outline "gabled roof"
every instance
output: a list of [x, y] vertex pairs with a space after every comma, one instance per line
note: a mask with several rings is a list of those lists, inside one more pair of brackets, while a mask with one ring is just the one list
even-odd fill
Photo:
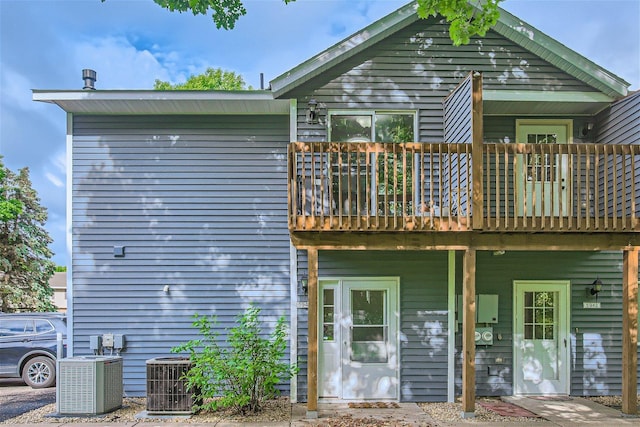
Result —
[[[626, 95], [629, 83], [569, 48], [504, 10], [500, 8], [500, 17], [493, 29], [499, 34], [530, 51], [570, 75], [597, 89], [608, 96], [615, 98]], [[301, 64], [277, 77], [270, 82], [274, 97], [279, 97], [293, 90], [308, 81], [370, 47], [392, 34], [412, 24], [420, 19], [417, 15], [417, 3], [413, 1], [352, 35]], [[478, 2], [470, 1], [471, 5], [479, 10]]]

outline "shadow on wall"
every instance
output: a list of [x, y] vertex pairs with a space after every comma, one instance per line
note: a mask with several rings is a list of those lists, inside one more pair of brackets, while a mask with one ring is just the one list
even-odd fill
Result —
[[603, 341], [601, 334], [595, 333], [583, 333], [583, 386], [585, 395], [609, 395], [609, 388], [605, 381], [607, 376], [607, 357], [605, 353]]

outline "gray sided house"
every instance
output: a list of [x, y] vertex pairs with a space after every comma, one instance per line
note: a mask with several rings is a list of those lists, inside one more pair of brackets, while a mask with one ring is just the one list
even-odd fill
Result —
[[216, 315], [222, 332], [249, 303], [258, 303], [269, 324], [284, 315], [292, 328], [287, 357], [301, 367], [298, 376], [282, 387], [294, 400], [305, 401], [312, 415], [319, 401], [451, 401], [462, 394], [464, 411], [472, 412], [475, 396], [526, 395], [623, 395], [623, 412], [634, 413], [637, 390], [637, 298], [640, 197], [640, 94], [628, 94], [628, 83], [503, 10], [495, 29], [466, 46], [453, 47], [442, 19], [418, 20], [413, 2], [269, 82], [269, 90], [240, 92], [70, 91], [34, 90], [34, 100], [56, 103], [68, 113], [69, 193], [72, 258], [68, 291], [72, 354], [90, 354], [90, 336], [111, 332], [125, 335], [124, 366], [125, 393], [145, 394], [145, 359], [168, 355], [171, 347], [196, 335], [190, 326], [193, 313]]

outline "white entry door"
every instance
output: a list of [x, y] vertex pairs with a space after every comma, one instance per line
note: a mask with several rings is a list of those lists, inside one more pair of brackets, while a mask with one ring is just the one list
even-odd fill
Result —
[[514, 289], [514, 395], [561, 395], [569, 393], [569, 332], [569, 281], [515, 281]]
[[[569, 179], [569, 159], [567, 154], [553, 154], [542, 146], [536, 153], [518, 155], [518, 177], [517, 186], [518, 216], [566, 216], [569, 211], [568, 189], [570, 184]], [[570, 121], [553, 122], [538, 120], [517, 120], [517, 143], [542, 145], [549, 144], [567, 144], [570, 140], [572, 126]]]
[[398, 358], [398, 303], [397, 298], [398, 280], [394, 278], [368, 278], [321, 281], [321, 306], [319, 312], [322, 334], [319, 346], [319, 397], [324, 398], [333, 398], [349, 400], [395, 400], [399, 399]]

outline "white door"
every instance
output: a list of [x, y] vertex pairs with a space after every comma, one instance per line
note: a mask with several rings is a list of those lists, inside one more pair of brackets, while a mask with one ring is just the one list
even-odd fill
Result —
[[514, 281], [514, 395], [563, 395], [569, 393], [569, 281]]
[[[518, 155], [518, 168], [517, 173], [519, 177], [517, 181], [518, 216], [566, 216], [569, 211], [568, 194], [569, 183], [568, 162], [568, 155], [551, 154], [541, 147], [541, 151], [531, 154]], [[565, 144], [569, 142], [572, 129], [571, 121], [564, 121], [558, 122], [535, 120], [517, 120], [517, 142], [520, 143], [541, 145], [546, 144]]]
[[349, 400], [395, 400], [399, 399], [398, 358], [398, 303], [397, 298], [398, 280], [386, 278], [369, 278], [365, 279], [349, 279], [321, 282], [321, 308], [319, 312], [322, 328], [319, 365], [319, 396], [323, 398], [335, 398]]

